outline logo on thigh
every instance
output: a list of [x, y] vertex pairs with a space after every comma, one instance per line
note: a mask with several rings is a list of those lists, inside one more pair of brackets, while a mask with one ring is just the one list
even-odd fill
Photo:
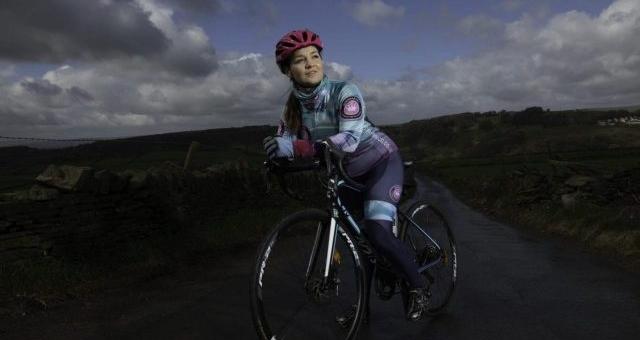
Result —
[[400, 185], [394, 185], [389, 191], [389, 195], [392, 201], [395, 202], [399, 202], [401, 195], [402, 189]]

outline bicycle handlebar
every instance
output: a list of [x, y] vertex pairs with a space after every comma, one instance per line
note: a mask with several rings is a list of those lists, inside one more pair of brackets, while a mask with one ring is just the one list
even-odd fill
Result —
[[[307, 171], [320, 169], [323, 164], [319, 159], [315, 159], [311, 162], [306, 161], [301, 163], [285, 158], [277, 158], [275, 159], [269, 159], [263, 163], [268, 171], [276, 174], [280, 185], [287, 195], [295, 199], [302, 200], [302, 198], [291, 190], [286, 184], [283, 177], [284, 173]], [[346, 153], [339, 149], [328, 140], [321, 143], [324, 145], [324, 164], [327, 170], [327, 174], [331, 176], [332, 166], [336, 169], [340, 178], [344, 180], [347, 184], [357, 190], [361, 191], [365, 189], [365, 185], [361, 184], [350, 177], [344, 169], [343, 162]]]
[[[326, 146], [324, 150], [325, 156], [325, 163], [330, 165], [331, 156], [335, 156], [338, 170], [340, 177], [345, 180], [345, 182], [359, 191], [363, 191], [366, 186], [356, 181], [348, 175], [344, 169], [343, 164], [344, 157], [346, 156], [346, 153], [336, 147], [330, 140], [326, 140], [321, 143]], [[329, 165], [327, 165], [328, 172], [330, 172]]]

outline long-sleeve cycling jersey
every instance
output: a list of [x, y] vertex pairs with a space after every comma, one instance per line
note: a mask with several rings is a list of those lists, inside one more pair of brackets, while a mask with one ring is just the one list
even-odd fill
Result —
[[366, 117], [366, 108], [361, 94], [358, 88], [353, 84], [343, 81], [330, 80], [325, 76], [319, 85], [311, 89], [306, 89], [294, 87], [293, 92], [298, 101], [303, 125], [297, 134], [292, 133], [281, 119], [277, 134], [291, 142], [292, 149], [283, 151], [284, 155], [299, 157], [309, 157], [314, 155], [313, 143], [329, 138], [338, 148], [347, 153], [344, 161], [346, 169], [350, 176], [359, 176], [375, 166], [380, 161], [387, 158], [389, 154], [397, 150], [395, 143], [385, 134], [372, 124]]
[[319, 85], [310, 89], [294, 88], [293, 92], [298, 101], [303, 125], [297, 133], [292, 133], [281, 119], [277, 134], [288, 143], [278, 143], [279, 156], [296, 157], [309, 157], [315, 155], [314, 142], [329, 139], [346, 154], [344, 162], [347, 173], [365, 183], [364, 204], [365, 231], [373, 245], [393, 264], [405, 274], [412, 287], [424, 287], [424, 279], [418, 272], [417, 265], [403, 243], [392, 235], [392, 226], [402, 191], [403, 175], [402, 161], [397, 151], [397, 147], [391, 139], [367, 120], [365, 105], [361, 94], [356, 86], [348, 82], [329, 80], [325, 76]]

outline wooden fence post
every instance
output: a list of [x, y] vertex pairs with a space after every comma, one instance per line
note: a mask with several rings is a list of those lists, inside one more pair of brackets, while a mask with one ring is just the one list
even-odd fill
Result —
[[200, 143], [196, 141], [192, 141], [189, 148], [188, 152], [186, 156], [183, 168], [184, 170], [188, 170], [189, 167], [192, 159], [193, 154], [198, 148], [200, 144]]

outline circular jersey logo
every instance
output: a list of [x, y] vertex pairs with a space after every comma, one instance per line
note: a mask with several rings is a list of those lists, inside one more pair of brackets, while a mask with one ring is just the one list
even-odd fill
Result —
[[395, 185], [390, 189], [389, 194], [390, 197], [393, 202], [399, 202], [401, 195], [401, 193], [402, 189], [400, 185]]
[[361, 106], [359, 101], [357, 97], [349, 97], [343, 102], [342, 109], [342, 116], [345, 118], [350, 119], [357, 118], [360, 116], [361, 112]]

